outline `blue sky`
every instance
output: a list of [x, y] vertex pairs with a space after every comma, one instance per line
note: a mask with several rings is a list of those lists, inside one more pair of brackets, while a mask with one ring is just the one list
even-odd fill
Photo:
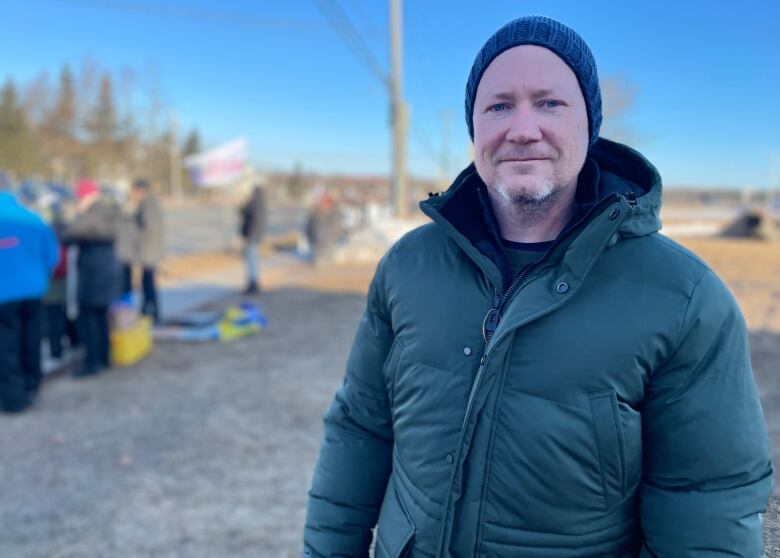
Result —
[[[119, 77], [124, 67], [135, 73], [134, 105], [148, 106], [151, 83], [156, 83], [164, 116], [175, 111], [184, 132], [196, 124], [208, 146], [242, 135], [249, 139], [252, 160], [263, 168], [288, 169], [297, 161], [310, 170], [385, 173], [390, 159], [387, 93], [374, 74], [366, 68], [329, 25], [319, 6], [331, 6], [335, 0], [242, 1], [164, 0], [31, 0], [5, 3], [1, 9], [4, 30], [0, 35], [0, 77], [24, 84], [45, 71], [53, 84], [64, 62], [77, 72], [88, 59]], [[404, 95], [410, 106], [409, 163], [411, 173], [434, 177], [440, 172], [445, 120], [449, 114], [450, 178], [469, 162], [469, 142], [462, 110], [464, 85], [474, 56], [486, 38], [510, 18], [537, 12], [557, 18], [579, 31], [594, 51], [602, 81], [614, 75], [635, 89], [635, 99], [619, 124], [630, 131], [633, 144], [657, 165], [668, 185], [765, 187], [780, 184], [780, 1], [701, 0], [640, 2], [408, 0], [404, 1]], [[384, 68], [389, 68], [387, 0], [338, 0], [338, 5]]]

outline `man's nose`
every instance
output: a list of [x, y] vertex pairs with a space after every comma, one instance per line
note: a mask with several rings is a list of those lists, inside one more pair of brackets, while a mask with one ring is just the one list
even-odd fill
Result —
[[542, 140], [542, 133], [536, 117], [531, 109], [527, 107], [519, 107], [512, 116], [506, 136], [507, 141], [518, 143], [526, 143]]

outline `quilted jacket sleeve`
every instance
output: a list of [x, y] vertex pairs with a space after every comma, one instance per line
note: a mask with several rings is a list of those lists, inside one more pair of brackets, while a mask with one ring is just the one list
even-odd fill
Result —
[[382, 293], [381, 262], [369, 292], [367, 306], [358, 328], [348, 361], [345, 379], [324, 418], [325, 433], [310, 489], [304, 533], [304, 557], [356, 557], [367, 556], [372, 537], [371, 531], [376, 522], [391, 469], [393, 434], [390, 410], [382, 369], [392, 344], [393, 334]]
[[734, 299], [714, 274], [709, 270], [694, 288], [684, 316], [679, 346], [662, 368], [656, 371], [651, 381], [642, 410], [643, 422], [644, 470], [640, 496], [641, 521], [645, 539], [641, 557], [675, 558], [725, 556], [756, 558], [763, 556], [761, 512], [765, 511], [772, 485], [772, 470], [765, 423], [751, 368], [744, 321]]

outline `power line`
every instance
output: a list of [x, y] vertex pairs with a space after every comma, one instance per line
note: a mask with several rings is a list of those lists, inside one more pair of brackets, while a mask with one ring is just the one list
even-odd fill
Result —
[[441, 157], [436, 151], [425, 134], [421, 131], [419, 127], [412, 123], [413, 136], [426, 155], [439, 164]]
[[375, 39], [380, 38], [380, 42], [387, 42], [386, 31], [373, 22], [364, 9], [365, 4], [365, 0], [353, 0], [349, 2], [353, 7], [352, 13], [357, 16], [358, 27], [361, 27], [365, 33], [364, 35]]
[[415, 17], [410, 17], [410, 32], [417, 47], [416, 54], [413, 58], [416, 72], [426, 99], [424, 106], [430, 110], [430, 114], [434, 121], [440, 121], [439, 128], [442, 134], [441, 148], [437, 153], [433, 145], [422, 132], [413, 122], [413, 128], [415, 132], [417, 141], [422, 144], [429, 157], [435, 161], [441, 176], [447, 177], [449, 172], [449, 127], [445, 122], [449, 117], [442, 114], [434, 105], [434, 97], [430, 79], [433, 74], [435, 82], [441, 82], [441, 64], [436, 64], [432, 62], [430, 47], [422, 42], [418, 24], [422, 22], [424, 28], [429, 28], [427, 14], [419, 4]]
[[341, 9], [337, 1], [314, 0], [315, 4], [334, 30], [353, 53], [381, 83], [389, 92], [390, 86], [390, 79], [387, 72], [378, 61], [358, 31], [352, 24]]
[[[429, 48], [419, 48], [423, 43], [419, 29], [417, 25], [418, 21], [418, 17], [409, 17], [410, 24], [409, 30], [418, 48], [415, 52], [417, 56], [409, 57], [414, 60], [418, 76], [425, 92], [428, 107], [434, 117], [438, 117], [438, 112], [433, 103], [432, 87], [430, 85], [428, 68], [433, 68], [432, 72], [439, 73], [440, 65], [431, 63], [430, 52]], [[419, 19], [427, 18], [422, 10], [418, 8]]]
[[149, 2], [139, 2], [123, 0], [54, 0], [61, 3], [75, 4], [114, 11], [123, 12], [139, 13], [158, 16], [223, 23], [253, 28], [259, 28], [263, 29], [288, 27], [292, 28], [311, 27], [317, 26], [316, 21], [310, 21], [287, 19], [273, 19], [261, 17], [242, 12], [232, 12], [216, 10], [208, 10], [179, 6], [162, 5]]

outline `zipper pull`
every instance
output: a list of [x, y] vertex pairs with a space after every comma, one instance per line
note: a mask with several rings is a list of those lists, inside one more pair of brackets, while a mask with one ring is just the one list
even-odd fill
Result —
[[482, 330], [483, 334], [483, 340], [486, 346], [492, 337], [497, 328], [501, 318], [500, 313], [501, 296], [498, 290], [494, 289], [493, 304], [492, 308], [488, 311], [483, 320]]
[[485, 345], [487, 345], [495, 332], [500, 321], [500, 315], [499, 310], [495, 308], [491, 308], [487, 313], [483, 321], [483, 338]]
[[628, 202], [631, 206], [636, 206], [637, 204], [637, 194], [632, 191], [625, 194], [625, 196]]

